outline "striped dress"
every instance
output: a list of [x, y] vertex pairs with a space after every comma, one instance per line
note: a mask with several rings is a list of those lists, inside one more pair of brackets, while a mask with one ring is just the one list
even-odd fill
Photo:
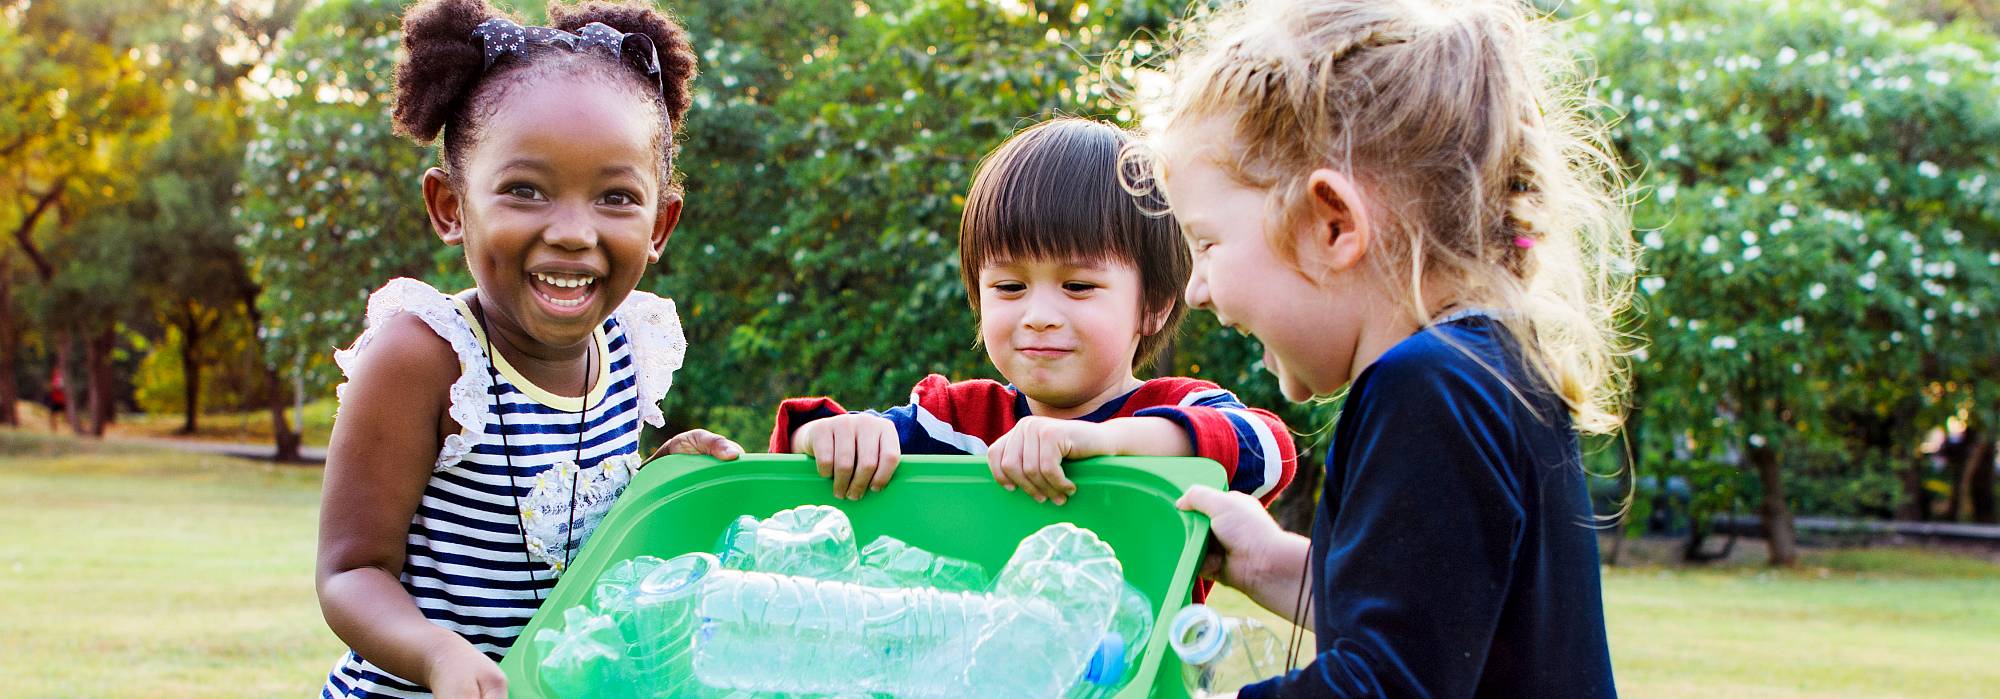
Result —
[[[448, 412], [461, 431], [446, 438], [409, 529], [401, 582], [427, 619], [457, 633], [496, 661], [503, 656], [638, 466], [640, 423], [664, 424], [658, 401], [666, 394], [686, 347], [672, 301], [635, 290], [594, 335], [603, 363], [587, 397], [557, 396], [530, 384], [500, 356], [489, 364], [485, 340], [466, 303], [418, 281], [396, 278], [369, 298], [367, 328], [351, 348], [334, 353], [344, 372], [389, 318], [405, 312], [417, 316], [452, 345], [462, 371], [452, 387]], [[429, 697], [422, 686], [391, 674], [349, 650], [335, 665], [322, 689], [322, 697]]]

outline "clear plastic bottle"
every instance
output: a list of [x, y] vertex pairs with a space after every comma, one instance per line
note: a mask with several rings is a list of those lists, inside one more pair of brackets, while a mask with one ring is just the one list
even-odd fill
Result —
[[886, 588], [762, 572], [719, 570], [702, 585], [701, 626], [694, 641], [694, 672], [707, 686], [793, 693], [872, 692], [906, 697], [1058, 697], [1076, 683], [1111, 622], [1123, 584], [1121, 570], [1109, 546], [1088, 531], [1058, 523], [1024, 539], [989, 594], [919, 588]]
[[989, 583], [984, 568], [976, 563], [931, 552], [884, 534], [860, 549], [860, 564], [852, 581], [876, 587], [927, 587], [949, 591], [985, 590]]
[[644, 555], [620, 561], [607, 568], [595, 581], [592, 591], [592, 607], [595, 611], [612, 619], [618, 626], [624, 639], [628, 644], [636, 639], [632, 609], [632, 599], [639, 582], [664, 563], [660, 558]]
[[725, 568], [739, 570], [749, 570], [755, 567], [756, 532], [760, 522], [758, 518], [748, 515], [738, 517], [727, 526], [717, 542], [714, 551], [720, 562]]
[[726, 529], [717, 544], [718, 555], [725, 568], [737, 570], [749, 570], [826, 579], [847, 579], [860, 558], [851, 524], [844, 512], [829, 506], [809, 505], [783, 510], [762, 521], [746, 515], [738, 518]]
[[[541, 673], [545, 686], [557, 697], [600, 697], [642, 699], [703, 699], [725, 695], [694, 681], [691, 666], [691, 637], [699, 622], [693, 613], [700, 594], [700, 581], [720, 566], [715, 556], [697, 552], [662, 561], [649, 555], [617, 563], [601, 577], [593, 591], [600, 614], [583, 605], [566, 610], [563, 625], [538, 632], [535, 641], [544, 647]], [[647, 574], [636, 582], [629, 578], [642, 570]]]
[[1128, 684], [1136, 673], [1150, 637], [1156, 610], [1148, 597], [1128, 582], [1123, 588], [1117, 609], [1105, 634], [1086, 666], [1082, 676], [1066, 695], [1067, 699], [1097, 699], [1113, 696]]
[[722, 566], [716, 556], [704, 553], [694, 553], [676, 557], [657, 567], [635, 587], [631, 600], [632, 634], [625, 660], [635, 682], [641, 687], [643, 696], [682, 699], [721, 695], [695, 680], [692, 671], [692, 637], [699, 625], [696, 613], [704, 580]]
[[1280, 642], [1276, 633], [1258, 621], [1248, 618], [1224, 617], [1204, 604], [1192, 604], [1179, 611], [1169, 627], [1171, 647], [1183, 663], [1183, 676], [1189, 690], [1196, 697], [1235, 691], [1247, 684], [1278, 675], [1284, 670], [1279, 664]]
[[540, 674], [544, 684], [557, 697], [613, 696], [618, 697], [634, 696], [629, 692], [628, 669], [624, 662], [625, 642], [620, 636], [616, 623], [608, 616], [593, 614], [587, 606], [579, 605], [564, 611], [564, 625], [560, 629], [544, 628], [532, 640], [543, 648]]

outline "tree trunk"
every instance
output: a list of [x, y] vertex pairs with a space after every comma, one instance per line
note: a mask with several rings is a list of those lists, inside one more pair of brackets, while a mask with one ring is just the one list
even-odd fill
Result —
[[74, 380], [76, 374], [68, 371], [73, 351], [73, 335], [68, 329], [57, 332], [57, 357], [56, 370], [64, 372], [66, 396], [64, 410], [64, 418], [74, 434], [84, 436], [88, 434], [81, 419], [80, 410], [81, 401], [77, 392], [77, 384]]
[[271, 419], [276, 451], [273, 458], [280, 462], [300, 462], [300, 448], [301, 434], [292, 429], [286, 416], [286, 408], [290, 398], [284, 382], [271, 362], [263, 351], [263, 340], [257, 329], [261, 328], [261, 312], [256, 305], [257, 290], [252, 286], [245, 286], [242, 291], [242, 300], [251, 324], [252, 334], [258, 340], [249, 348], [255, 355], [252, 359], [262, 372], [267, 389], [267, 408]]
[[272, 366], [260, 357], [259, 364], [263, 369], [268, 387], [267, 398], [267, 407], [272, 421], [273, 433], [275, 437], [275, 460], [282, 462], [295, 462], [301, 460], [300, 451], [301, 435], [292, 429], [286, 416], [286, 411], [290, 396], [285, 383]]
[[184, 425], [178, 433], [190, 435], [197, 433], [200, 401], [201, 377], [201, 368], [198, 355], [199, 347], [205, 333], [203, 325], [192, 307], [192, 301], [183, 301], [183, 319], [185, 323], [182, 327], [181, 360], [183, 372], [185, 415]]
[[185, 435], [193, 435], [198, 431], [199, 397], [201, 384], [200, 365], [191, 351], [183, 347], [182, 360], [184, 379], [184, 411], [185, 417], [183, 426], [178, 432]]
[[1769, 563], [1775, 567], [1789, 567], [1797, 564], [1796, 536], [1791, 512], [1785, 498], [1781, 471], [1776, 452], [1768, 447], [1752, 447], [1749, 453], [1751, 460], [1758, 472], [1764, 493], [1762, 512], [1763, 524], [1769, 549]]
[[1968, 509], [1975, 454], [1980, 448], [1983, 437], [1979, 426], [1971, 425], [1954, 441], [1948, 433], [1945, 443], [1938, 453], [1945, 458], [1946, 474], [1951, 478], [1951, 489], [1942, 520], [1956, 523]]
[[115, 347], [116, 335], [111, 329], [106, 328], [86, 342], [86, 360], [89, 379], [88, 398], [91, 419], [90, 434], [95, 437], [102, 437], [115, 409], [113, 390], [114, 377], [110, 357]]
[[20, 396], [18, 381], [18, 338], [12, 304], [11, 256], [0, 257], [0, 424], [19, 427], [20, 423], [17, 407]]
[[1920, 521], [1927, 519], [1928, 497], [1923, 485], [1928, 456], [1920, 456], [1911, 460], [1901, 476], [1903, 496], [1894, 513], [1894, 519], [1901, 521]]
[[[1688, 519], [1689, 526], [1687, 539], [1683, 542], [1682, 561], [1689, 564], [1706, 564], [1711, 562], [1727, 560], [1732, 554], [1739, 537], [1739, 528], [1733, 525], [1728, 528], [1724, 544], [1718, 552], [1711, 553], [1704, 550], [1705, 542], [1712, 534], [1709, 522], [1703, 517], [1695, 515], [1691, 510]], [[1732, 521], [1737, 512], [1737, 499], [1732, 495], [1729, 514]]]
[[1972, 445], [1970, 462], [1969, 501], [1972, 522], [1988, 524], [2000, 524], [2000, 520], [1996, 520], [1995, 499], [1995, 471], [1994, 466], [1996, 443], [1990, 436]]

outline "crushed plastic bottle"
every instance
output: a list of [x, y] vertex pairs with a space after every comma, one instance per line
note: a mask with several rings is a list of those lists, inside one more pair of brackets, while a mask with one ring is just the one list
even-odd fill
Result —
[[644, 555], [614, 563], [598, 576], [593, 588], [593, 605], [598, 612], [605, 612], [625, 604], [620, 598], [628, 595], [633, 587], [664, 562], [657, 557]]
[[628, 644], [636, 639], [635, 619], [632, 614], [632, 597], [640, 581], [664, 563], [661, 559], [651, 556], [640, 556], [615, 563], [599, 576], [592, 589], [592, 606], [595, 611], [609, 617], [618, 625], [622, 637]]
[[665, 561], [636, 586], [631, 600], [634, 631], [625, 661], [636, 680], [650, 697], [691, 698], [720, 695], [694, 679], [692, 668], [692, 637], [699, 624], [696, 609], [700, 598], [702, 581], [721, 566], [717, 557], [706, 553], [691, 553]]
[[[534, 640], [544, 648], [541, 672], [545, 686], [557, 697], [601, 697], [645, 699], [704, 699], [725, 696], [692, 680], [690, 640], [697, 621], [692, 612], [700, 586], [685, 584], [720, 566], [713, 555], [695, 552], [665, 562], [647, 555], [621, 562], [604, 572], [592, 589], [599, 614], [582, 604], [566, 611], [561, 626], [542, 630]], [[633, 581], [632, 576], [644, 572], [644, 579]]]
[[804, 506], [785, 510], [763, 520], [747, 515], [736, 518], [718, 539], [715, 550], [723, 568], [812, 577], [816, 579], [854, 582], [877, 587], [927, 587], [960, 591], [983, 590], [990, 582], [984, 568], [976, 563], [931, 552], [890, 536], [879, 536], [864, 547], [854, 550], [852, 525], [840, 509], [823, 506]]
[[1153, 622], [1151, 602], [1126, 582], [1108, 546], [1091, 533], [1066, 524], [1047, 527], [1024, 540], [991, 586], [980, 565], [935, 553], [885, 535], [858, 549], [846, 513], [823, 505], [780, 510], [769, 518], [739, 517], [728, 526], [711, 554], [691, 553], [665, 561], [647, 555], [617, 562], [593, 582], [590, 608], [572, 610], [565, 626], [543, 631], [536, 640], [563, 647], [545, 652], [543, 675], [554, 695], [698, 699], [799, 699], [819, 697], [1033, 696], [1090, 699], [1110, 696], [1131, 680]]
[[1062, 523], [1042, 529], [1022, 542], [989, 594], [921, 588], [887, 588], [757, 571], [717, 570], [702, 584], [701, 625], [694, 642], [694, 673], [711, 687], [794, 693], [875, 692], [907, 698], [985, 696], [1057, 698], [1076, 683], [1109, 626], [1123, 585], [1122, 571], [1109, 546], [1088, 531]]
[[829, 506], [809, 505], [783, 510], [762, 521], [750, 516], [739, 517], [727, 528], [718, 544], [719, 558], [727, 569], [750, 570], [825, 579], [844, 579], [850, 575], [860, 558], [851, 524], [843, 511]]
[[606, 687], [612, 692], [624, 696], [618, 689], [629, 686], [624, 659], [625, 642], [620, 636], [616, 623], [608, 616], [593, 614], [587, 606], [579, 605], [565, 611], [562, 629], [544, 628], [532, 640], [542, 647], [541, 675], [544, 683], [560, 697], [604, 696]]
[[1113, 696], [1133, 680], [1150, 638], [1156, 611], [1150, 598], [1129, 583], [1125, 583], [1116, 610], [1104, 636], [1086, 666], [1083, 675], [1065, 696], [1069, 699], [1097, 699]]
[[1190, 604], [1177, 614], [1169, 627], [1171, 647], [1183, 663], [1183, 676], [1189, 690], [1196, 697], [1236, 691], [1244, 685], [1280, 674], [1279, 655], [1280, 642], [1276, 633], [1254, 619], [1223, 616], [1204, 604]]
[[884, 535], [878, 537], [860, 550], [860, 566], [855, 572], [854, 581], [876, 587], [926, 587], [950, 591], [966, 591], [981, 590], [987, 587], [988, 579], [983, 567], [973, 562], [934, 553], [907, 543], [894, 537]]
[[[1018, 688], [1024, 691], [977, 692], [977, 696], [1059, 696], [1078, 681], [1084, 664], [1094, 654], [1117, 608], [1124, 584], [1123, 569], [1109, 546], [1090, 531], [1064, 522], [1044, 527], [1022, 541], [998, 575], [991, 592], [997, 597], [1048, 601], [1057, 615], [1038, 628], [1031, 626], [1006, 635], [996, 634], [981, 644], [986, 653], [977, 657], [968, 671], [973, 687]], [[993, 659], [981, 664], [980, 657]]]
[[755, 559], [756, 535], [760, 520], [750, 515], [743, 515], [735, 519], [726, 528], [716, 544], [714, 553], [725, 568], [739, 570], [750, 570], [755, 568]]

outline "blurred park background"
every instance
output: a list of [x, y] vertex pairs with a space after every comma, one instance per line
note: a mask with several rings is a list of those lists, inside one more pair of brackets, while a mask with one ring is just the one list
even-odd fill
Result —
[[[2000, 401], [2000, 6], [1989, 0], [1582, 0], [1548, 3], [1596, 77], [1591, 92], [1638, 189], [1633, 237], [1642, 243], [1628, 429], [1587, 446], [1605, 512], [1631, 507], [1603, 536], [1614, 664], [1630, 696], [1993, 696], [2000, 684], [2000, 528], [1994, 528]], [[317, 617], [310, 581], [320, 448], [332, 423], [333, 350], [359, 333], [365, 296], [392, 276], [414, 276], [450, 290], [470, 285], [457, 249], [439, 245], [423, 217], [417, 179], [435, 153], [392, 136], [387, 115], [403, 0], [0, 0], [0, 410], [0, 491], [27, 504], [0, 509], [1, 695], [297, 694], [315, 687], [340, 647]], [[664, 259], [641, 287], [677, 299], [691, 346], [667, 406], [668, 433], [700, 425], [759, 447], [781, 397], [828, 393], [851, 405], [894, 405], [924, 373], [991, 377], [959, 279], [954, 243], [963, 195], [979, 158], [1016, 129], [1058, 113], [1140, 124], [1126, 92], [1161, 53], [1164, 29], [1190, 6], [1167, 0], [683, 0], [669, 5], [694, 39], [701, 71], [678, 162], [689, 205]], [[1307, 526], [1334, 406], [1287, 406], [1257, 362], [1261, 350], [1198, 313], [1153, 370], [1208, 378], [1284, 415], [1312, 447], [1278, 513], [1290, 527]], [[222, 443], [275, 464], [175, 450], [193, 441]], [[76, 611], [77, 591], [106, 602]], [[501, 2], [539, 20], [539, 5]]]

